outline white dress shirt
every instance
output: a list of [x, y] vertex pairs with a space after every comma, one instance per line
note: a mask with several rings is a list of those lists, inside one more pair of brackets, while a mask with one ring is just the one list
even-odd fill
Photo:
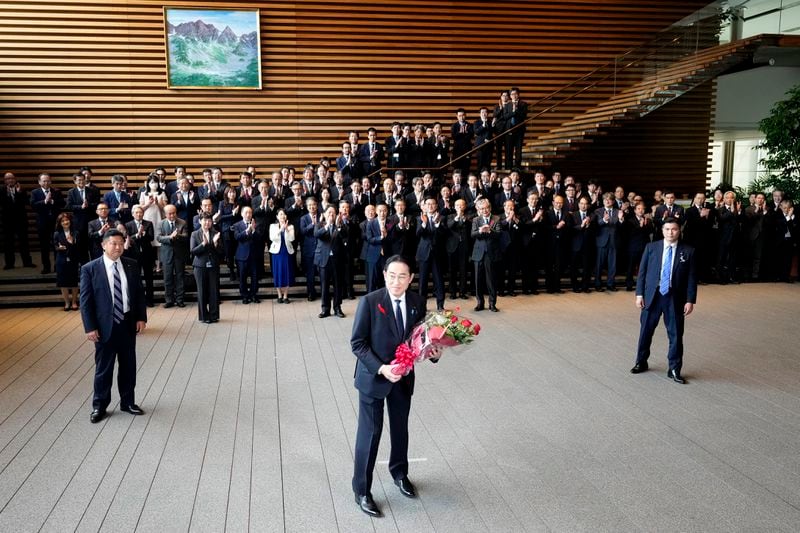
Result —
[[[117, 259], [116, 263], [121, 281], [121, 285], [123, 305], [123, 313], [129, 313], [130, 309], [127, 277], [121, 259]], [[106, 271], [111, 295], [112, 295], [112, 306], [113, 308], [114, 284], [114, 279], [113, 264], [115, 263], [104, 254], [102, 257]]]

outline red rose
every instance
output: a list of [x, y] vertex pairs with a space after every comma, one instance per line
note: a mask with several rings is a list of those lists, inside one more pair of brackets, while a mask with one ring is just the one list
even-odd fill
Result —
[[472, 324], [470, 320], [468, 319], [464, 319], [461, 321], [461, 325], [467, 328], [471, 326]]
[[451, 323], [456, 323], [458, 321], [458, 317], [456, 315], [452, 315], [450, 318]]
[[378, 310], [384, 315], [386, 315], [386, 311], [380, 303], [377, 306]]
[[475, 336], [476, 335], [478, 335], [481, 329], [479, 324], [475, 324], [473, 328]]

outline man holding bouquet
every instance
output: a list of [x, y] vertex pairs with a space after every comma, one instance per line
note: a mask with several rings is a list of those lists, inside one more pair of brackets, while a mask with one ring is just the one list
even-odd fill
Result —
[[414, 385], [414, 371], [404, 375], [392, 363], [397, 347], [406, 340], [415, 325], [426, 317], [426, 305], [421, 296], [408, 290], [413, 278], [409, 264], [402, 256], [396, 255], [387, 259], [383, 271], [385, 287], [372, 292], [360, 300], [355, 316], [350, 345], [357, 358], [355, 373], [355, 386], [359, 392], [359, 415], [354, 457], [354, 474], [352, 484], [356, 502], [364, 513], [377, 517], [382, 515], [370, 492], [383, 424], [384, 401], [388, 409], [391, 447], [389, 459], [389, 471], [402, 494], [413, 499], [417, 494], [408, 476], [408, 420]]

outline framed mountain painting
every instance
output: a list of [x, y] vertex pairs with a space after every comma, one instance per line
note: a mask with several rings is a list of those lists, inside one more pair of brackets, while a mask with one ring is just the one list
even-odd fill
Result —
[[199, 9], [171, 7], [164, 7], [164, 16], [167, 68], [167, 84], [169, 89], [261, 89], [260, 32], [258, 9]]

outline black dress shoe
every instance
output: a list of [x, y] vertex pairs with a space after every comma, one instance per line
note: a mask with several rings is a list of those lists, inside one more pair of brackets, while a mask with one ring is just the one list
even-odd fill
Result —
[[467, 299], [470, 297], [466, 294], [463, 293], [459, 295], [459, 298], [463, 300]]
[[186, 306], [187, 305], [183, 302], [178, 302], [176, 305], [180, 308], [185, 308]]
[[499, 311], [495, 304], [490, 304], [489, 306], [489, 310], [492, 312], [497, 312]]
[[483, 304], [479, 304], [474, 307], [474, 311], [477, 312], [482, 311], [485, 309]]
[[136, 404], [132, 404], [130, 405], [121, 407], [121, 411], [127, 412], [133, 415], [144, 415], [144, 411], [137, 405]]
[[256, 297], [253, 297], [252, 300], [252, 302], [257, 304], [261, 303], [261, 302], [260, 298]]
[[284, 298], [283, 297], [279, 297], [277, 300], [277, 303], [282, 304], [284, 302]]
[[609, 288], [608, 286], [608, 291], [613, 292], [617, 292], [618, 288], [617, 290], [616, 286], [610, 286]]
[[685, 384], [686, 382], [681, 376], [679, 371], [672, 369], [670, 371], [669, 369], [667, 376], [671, 379], [677, 383], [681, 384]]
[[202, 321], [206, 324], [211, 324], [214, 322], [210, 319], [206, 319]]
[[320, 318], [325, 318], [330, 316], [331, 315], [330, 312], [326, 311], [322, 311], [324, 312], [320, 312], [318, 316]]
[[176, 305], [172, 302], [167, 302], [164, 304], [164, 308], [167, 309], [174, 307]]
[[647, 363], [636, 363], [635, 365], [630, 371], [632, 374], [636, 374], [641, 373], [647, 371], [649, 367]]
[[90, 422], [94, 424], [99, 422], [104, 419], [107, 415], [106, 409], [94, 409], [91, 413], [90, 418]]
[[250, 298], [243, 298], [241, 303], [246, 305], [250, 303]]
[[3, 269], [6, 270], [13, 270], [15, 267], [12, 265], [5, 265]]
[[313, 297], [315, 296], [310, 295], [307, 297], [307, 301], [312, 302], [313, 302], [315, 298]]
[[43, 268], [40, 273], [43, 275], [46, 275], [50, 273], [50, 269], [48, 268]]
[[444, 307], [442, 306], [437, 306], [437, 312], [442, 312], [444, 311]]
[[336, 309], [334, 313], [338, 318], [345, 318], [346, 316], [341, 309]]
[[540, 292], [536, 289], [532, 290], [530, 292], [531, 295], [538, 295], [539, 293]]
[[379, 517], [383, 515], [375, 503], [371, 495], [355, 495], [355, 500], [362, 512], [366, 514], [375, 517]]
[[401, 493], [405, 496], [409, 498], [416, 498], [416, 491], [414, 486], [407, 477], [399, 479], [393, 481], [399, 488]]

